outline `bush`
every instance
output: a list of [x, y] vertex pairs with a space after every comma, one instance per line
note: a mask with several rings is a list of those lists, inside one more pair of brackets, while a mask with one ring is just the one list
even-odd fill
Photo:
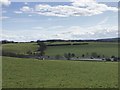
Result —
[[75, 57], [75, 54], [73, 53], [70, 55], [73, 57]]
[[115, 56], [111, 56], [111, 58], [115, 58]]
[[82, 55], [83, 59], [85, 56], [83, 53]]
[[110, 58], [106, 58], [106, 61], [111, 61], [111, 59]]
[[75, 57], [75, 54], [71, 53], [65, 53], [64, 56], [67, 60], [69, 60], [73, 57]]

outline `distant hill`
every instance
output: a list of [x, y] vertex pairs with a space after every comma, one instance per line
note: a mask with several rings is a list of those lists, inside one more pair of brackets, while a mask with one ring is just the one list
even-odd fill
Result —
[[51, 42], [116, 42], [120, 41], [120, 38], [106, 38], [104, 39], [99, 39], [93, 40], [95, 39], [91, 39], [81, 40], [83, 39], [79, 40], [55, 40], [57, 39], [50, 40], [46, 40], [44, 41]]
[[98, 39], [95, 41], [107, 42], [119, 42], [120, 40], [120, 38], [108, 38], [106, 39]]
[[[56, 39], [44, 40], [30, 41], [31, 43], [35, 43], [39, 41], [40, 42], [119, 42], [120, 40], [120, 38], [106, 38], [104, 39], [95, 39], [97, 40], [93, 39], [89, 39], [83, 40], [82, 39], [76, 40], [70, 40]], [[3, 41], [0, 41], [0, 43], [4, 44], [11, 43], [19, 43], [17, 42], [5, 40], [1, 40]], [[28, 42], [26, 42], [26, 43], [30, 43]], [[25, 43], [25, 42], [24, 42], [24, 43]]]

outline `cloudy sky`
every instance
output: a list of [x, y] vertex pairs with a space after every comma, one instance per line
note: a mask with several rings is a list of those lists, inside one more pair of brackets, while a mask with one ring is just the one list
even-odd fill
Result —
[[69, 2], [11, 2], [7, 0], [1, 0], [0, 3], [2, 3], [3, 8], [2, 6], [1, 10], [2, 14], [0, 17], [0, 22], [2, 22], [2, 39], [18, 41], [28, 41], [42, 39], [40, 40], [53, 39], [94, 39], [107, 38], [111, 38], [118, 37], [118, 3], [116, 2], [98, 2], [94, 0], [72, 0]]

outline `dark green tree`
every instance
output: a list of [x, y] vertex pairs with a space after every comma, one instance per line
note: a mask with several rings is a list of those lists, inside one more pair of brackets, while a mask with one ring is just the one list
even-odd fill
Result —
[[75, 54], [73, 53], [70, 55], [73, 57], [75, 57]]
[[65, 53], [64, 56], [67, 60], [70, 60], [72, 58], [72, 54], [70, 53]]
[[44, 56], [45, 55], [45, 51], [47, 48], [46, 44], [43, 42], [37, 42], [39, 46], [38, 49], [39, 54], [40, 56]]
[[86, 55], [82, 54], [82, 58], [86, 57], [84, 56]]

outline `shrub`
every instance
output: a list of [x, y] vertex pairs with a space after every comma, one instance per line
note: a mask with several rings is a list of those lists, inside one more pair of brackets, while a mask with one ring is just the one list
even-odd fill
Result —
[[69, 60], [76, 55], [72, 53], [65, 53], [64, 56], [67, 60]]
[[83, 53], [82, 55], [83, 59], [85, 56]]
[[110, 58], [106, 58], [106, 61], [111, 61], [111, 59]]

